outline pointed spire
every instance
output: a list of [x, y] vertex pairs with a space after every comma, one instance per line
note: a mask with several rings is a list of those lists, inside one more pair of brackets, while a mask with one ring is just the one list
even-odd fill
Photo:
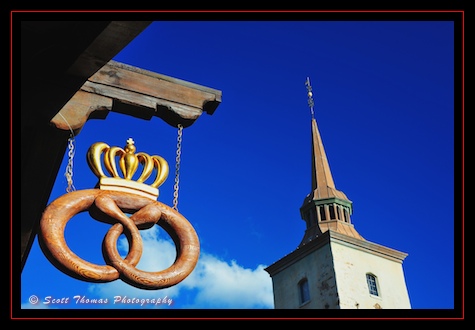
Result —
[[308, 93], [308, 104], [312, 115], [311, 124], [311, 130], [312, 162], [311, 166], [312, 182], [312, 192], [305, 198], [304, 203], [301, 208], [302, 219], [306, 220], [307, 228], [304, 237], [300, 245], [303, 245], [317, 237], [328, 230], [336, 231], [359, 239], [363, 239], [355, 229], [351, 223], [352, 203], [343, 192], [336, 189], [332, 174], [314, 114], [314, 105], [312, 88], [310, 84], [310, 80], [308, 77], [305, 83]]
[[335, 189], [335, 186], [323, 144], [317, 125], [315, 118], [312, 118], [311, 126], [312, 134], [312, 191], [314, 191], [319, 195], [315, 198], [324, 198], [335, 197], [331, 196], [331, 191]]
[[305, 84], [307, 89], [308, 103], [312, 117], [311, 123], [312, 139], [312, 191], [314, 191], [314, 198], [318, 199], [336, 197], [347, 199], [343, 193], [336, 190], [334, 182], [326, 155], [325, 151], [314, 114], [314, 105], [312, 87], [308, 76]]

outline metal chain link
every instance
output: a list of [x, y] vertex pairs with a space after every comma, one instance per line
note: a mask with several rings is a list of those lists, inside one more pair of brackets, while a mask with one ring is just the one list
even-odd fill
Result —
[[73, 135], [68, 140], [68, 150], [69, 148], [68, 157], [68, 163], [66, 167], [65, 174], [64, 174], [66, 178], [68, 185], [66, 189], [68, 193], [76, 190], [76, 189], [73, 183], [73, 160], [75, 153], [75, 148], [74, 144], [75, 140]]
[[180, 124], [178, 124], [177, 148], [176, 152], [176, 156], [175, 177], [174, 191], [173, 196], [174, 196], [173, 203], [173, 207], [177, 212], [178, 210], [178, 202], [179, 180], [179, 175], [181, 159], [182, 137], [183, 130], [183, 126]]
[[63, 119], [65, 121], [69, 128], [71, 133], [70, 136], [68, 140], [68, 150], [69, 148], [68, 157], [68, 163], [66, 167], [65, 174], [64, 174], [68, 183], [68, 185], [66, 189], [67, 193], [77, 190], [74, 186], [72, 176], [73, 178], [73, 160], [75, 152], [75, 145], [74, 147], [75, 139], [75, 135], [73, 130], [66, 118], [60, 113], [62, 112], [58, 112], [58, 113]]

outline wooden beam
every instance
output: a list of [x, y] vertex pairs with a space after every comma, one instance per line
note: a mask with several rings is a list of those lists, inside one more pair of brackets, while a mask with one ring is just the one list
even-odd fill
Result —
[[[87, 80], [81, 88], [51, 121], [56, 127], [65, 130], [69, 130], [69, 124], [77, 135], [93, 111], [119, 111], [130, 115], [149, 119], [153, 116], [158, 116], [172, 126], [176, 126], [180, 123], [185, 127], [190, 126], [205, 112], [212, 114], [220, 103], [222, 95], [221, 91], [178, 79], [145, 70], [114, 61], [110, 61]], [[116, 107], [115, 104], [126, 104], [128, 107]]]
[[103, 31], [97, 35], [94, 39], [75, 61], [72, 66], [68, 68], [67, 73], [73, 75], [88, 78], [109, 61], [145, 29], [153, 22], [151, 21], [111, 21]]

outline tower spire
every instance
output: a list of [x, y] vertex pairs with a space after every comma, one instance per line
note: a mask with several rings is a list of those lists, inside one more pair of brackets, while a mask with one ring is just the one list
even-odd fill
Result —
[[312, 87], [308, 76], [305, 83], [307, 89], [308, 103], [311, 113], [311, 148], [312, 152], [311, 163], [311, 174], [312, 180], [311, 193], [307, 195], [300, 210], [302, 218], [307, 222], [307, 228], [304, 238], [301, 243], [301, 245], [317, 237], [327, 230], [333, 230], [356, 238], [363, 239], [356, 231], [351, 223], [350, 216], [352, 213], [352, 203], [343, 192], [336, 189], [334, 181], [315, 117]]
[[[321, 138], [316, 121], [314, 113], [314, 105], [312, 87], [308, 76], [305, 84], [307, 89], [308, 103], [311, 113], [312, 118], [311, 121], [312, 143], [312, 189], [315, 193], [315, 198], [324, 198], [335, 197], [335, 186]], [[339, 196], [346, 198], [343, 193], [343, 196]]]

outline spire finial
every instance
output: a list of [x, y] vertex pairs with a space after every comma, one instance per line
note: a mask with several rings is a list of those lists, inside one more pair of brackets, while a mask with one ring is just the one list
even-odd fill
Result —
[[308, 76], [305, 83], [308, 93], [308, 105], [309, 105], [312, 117], [313, 119], [314, 117], [314, 108], [313, 110], [314, 105], [312, 89], [312, 86], [311, 86], [309, 77]]

